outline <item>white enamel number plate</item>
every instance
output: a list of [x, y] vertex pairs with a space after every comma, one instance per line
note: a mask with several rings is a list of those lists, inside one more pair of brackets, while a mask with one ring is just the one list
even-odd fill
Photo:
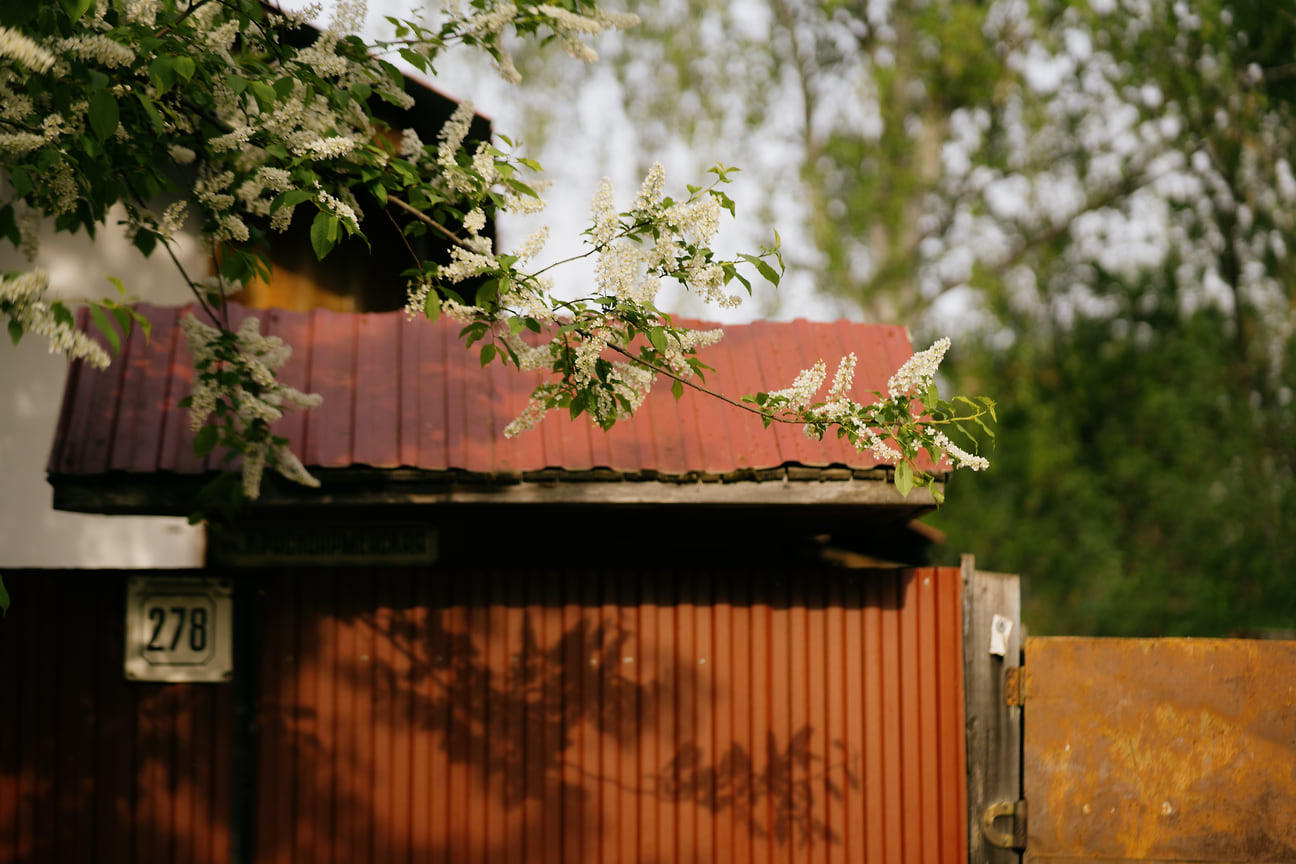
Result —
[[132, 576], [127, 585], [124, 672], [128, 680], [174, 682], [222, 682], [232, 679], [232, 608], [231, 587], [228, 580], [165, 576]]

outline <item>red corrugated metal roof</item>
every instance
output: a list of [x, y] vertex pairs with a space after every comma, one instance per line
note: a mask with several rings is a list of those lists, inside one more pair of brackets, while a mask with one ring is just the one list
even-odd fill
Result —
[[[634, 418], [604, 433], [583, 417], [573, 422], [559, 412], [513, 440], [501, 432], [522, 410], [538, 377], [496, 364], [482, 371], [476, 351], [464, 350], [453, 322], [407, 321], [403, 313], [353, 314], [320, 310], [304, 313], [231, 307], [234, 325], [250, 314], [262, 318], [262, 331], [282, 336], [296, 351], [280, 371], [285, 383], [324, 396], [323, 405], [306, 413], [291, 413], [276, 426], [308, 466], [327, 469], [360, 466], [508, 474], [554, 469], [578, 472], [601, 468], [630, 475], [721, 475], [786, 466], [874, 468], [877, 460], [836, 440], [812, 441], [797, 426], [777, 425], [765, 430], [757, 417], [687, 389], [678, 403], [661, 382]], [[194, 456], [186, 409], [178, 407], [192, 380], [191, 362], [175, 322], [190, 308], [141, 307], [154, 325], [151, 342], [133, 331], [117, 361], [104, 373], [73, 364], [48, 468], [52, 475], [89, 476], [113, 471], [194, 474], [219, 468], [219, 453], [202, 460]], [[842, 321], [821, 323], [801, 321], [728, 326], [724, 340], [700, 354], [714, 369], [706, 383], [731, 396], [789, 386], [796, 374], [822, 357], [832, 370], [839, 357], [853, 351], [857, 356], [856, 396], [881, 388], [912, 351], [904, 328]]]

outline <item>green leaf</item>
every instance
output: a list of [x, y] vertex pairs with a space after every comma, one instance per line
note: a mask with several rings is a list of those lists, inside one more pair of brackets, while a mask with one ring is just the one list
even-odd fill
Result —
[[106, 140], [111, 137], [118, 127], [120, 114], [116, 99], [109, 90], [100, 90], [91, 94], [89, 101], [89, 120], [92, 132], [101, 140]]
[[315, 216], [310, 231], [310, 238], [312, 246], [318, 259], [321, 260], [328, 255], [336, 243], [338, 227], [338, 217], [320, 210]]
[[94, 324], [105, 336], [110, 344], [112, 352], [115, 356], [120, 353], [120, 337], [110, 322], [102, 307], [98, 304], [91, 303], [89, 308]]
[[123, 337], [128, 337], [131, 331], [132, 317], [129, 310], [124, 307], [116, 305], [108, 306], [108, 310], [119, 326], [122, 333]]
[[24, 333], [23, 325], [17, 319], [10, 319], [8, 323], [8, 331], [12, 342], [15, 346], [18, 345]]
[[270, 211], [272, 214], [281, 208], [287, 206], [293, 206], [314, 198], [313, 193], [299, 189], [292, 189], [279, 194], [272, 202], [270, 206]]
[[578, 417], [584, 410], [588, 400], [588, 391], [581, 391], [572, 398], [569, 409], [571, 419]]
[[908, 461], [901, 461], [895, 466], [894, 479], [895, 487], [902, 497], [906, 499], [914, 484], [912, 467]]
[[480, 353], [480, 363], [482, 367], [488, 365], [495, 356], [497, 352], [495, 344], [484, 344]]
[[132, 243], [145, 257], [149, 257], [156, 247], [157, 241], [157, 236], [154, 232], [146, 230], [138, 230], [133, 238]]
[[271, 110], [275, 102], [276, 96], [274, 89], [269, 85], [261, 81], [253, 80], [248, 82], [248, 86], [262, 110]]
[[194, 451], [197, 456], [204, 457], [211, 453], [218, 442], [219, 432], [219, 426], [208, 425], [199, 430], [194, 439]]
[[682, 397], [684, 388], [682, 383], [678, 380], [676, 380], [672, 383], [671, 392], [672, 394], [677, 401]]
[[4, 584], [2, 576], [0, 576], [0, 615], [7, 615], [7, 611], [10, 606], [10, 597]]
[[756, 259], [754, 263], [759, 273], [774, 286], [778, 285], [781, 277], [775, 269], [762, 259]]
[[661, 326], [651, 328], [648, 334], [649, 340], [655, 349], [659, 352], [664, 354], [667, 350], [667, 341], [665, 331]]
[[71, 20], [75, 23], [93, 4], [93, 0], [61, 0], [61, 4]]
[[144, 315], [134, 310], [131, 310], [134, 318], [144, 336], [145, 342], [148, 343], [151, 336], [151, 321]]
[[151, 124], [156, 132], [163, 132], [165, 129], [165, 124], [153, 103], [147, 96], [142, 93], [138, 92], [135, 94]]
[[158, 90], [158, 96], [163, 95], [175, 83], [175, 76], [172, 66], [172, 58], [165, 56], [159, 56], [150, 63], [148, 71], [150, 79]]
[[19, 198], [23, 198], [33, 190], [33, 184], [27, 171], [20, 166], [14, 166], [9, 169], [10, 181], [15, 194]]
[[424, 313], [429, 321], [434, 322], [438, 319], [441, 313], [441, 302], [438, 294], [433, 290], [429, 290], [424, 303]]
[[62, 302], [55, 300], [50, 305], [50, 310], [54, 317], [56, 322], [62, 325], [69, 327], [75, 326], [75, 319], [73, 315]]
[[6, 205], [0, 208], [0, 237], [4, 237], [11, 240], [15, 246], [19, 246], [22, 241], [21, 231], [17, 223], [12, 205]]
[[186, 82], [192, 79], [196, 69], [195, 62], [191, 57], [185, 56], [179, 56], [174, 58], [172, 66], [176, 74]]

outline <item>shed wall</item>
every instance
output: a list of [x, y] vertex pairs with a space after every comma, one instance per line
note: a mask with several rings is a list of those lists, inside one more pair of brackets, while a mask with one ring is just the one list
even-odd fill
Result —
[[262, 615], [258, 861], [493, 862], [883, 861], [887, 862], [966, 861], [960, 577], [956, 569], [734, 573], [589, 571], [530, 573], [377, 571], [367, 580], [354, 571], [282, 573], [265, 578]]
[[311, 570], [258, 572], [256, 670], [258, 693], [255, 785], [231, 790], [233, 686], [130, 684], [122, 679], [123, 574], [103, 571], [5, 573], [15, 606], [0, 624], [4, 687], [0, 705], [0, 862], [222, 862], [231, 860], [232, 813], [252, 813], [256, 862], [908, 862], [966, 861], [960, 574], [956, 569], [742, 572], [601, 571], [501, 572], [440, 568], [431, 570]]
[[168, 685], [125, 682], [123, 675], [123, 629], [126, 574], [119, 571], [7, 571], [4, 578], [14, 605], [0, 623], [0, 862], [109, 862], [201, 864], [230, 861], [231, 684]]

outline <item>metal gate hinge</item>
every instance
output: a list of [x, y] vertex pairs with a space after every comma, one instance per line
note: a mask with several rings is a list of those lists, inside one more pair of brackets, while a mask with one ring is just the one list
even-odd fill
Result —
[[1005, 705], [1019, 707], [1025, 704], [1025, 667], [1009, 667], [1004, 669], [1003, 688]]
[[[996, 802], [987, 807], [982, 816], [982, 833], [987, 842], [994, 846], [1005, 849], [1022, 850], [1026, 849], [1027, 827], [1027, 801], [1023, 799], [1016, 801], [1002, 801]], [[1012, 818], [1011, 831], [998, 830], [995, 826], [995, 821], [1000, 818]]]

